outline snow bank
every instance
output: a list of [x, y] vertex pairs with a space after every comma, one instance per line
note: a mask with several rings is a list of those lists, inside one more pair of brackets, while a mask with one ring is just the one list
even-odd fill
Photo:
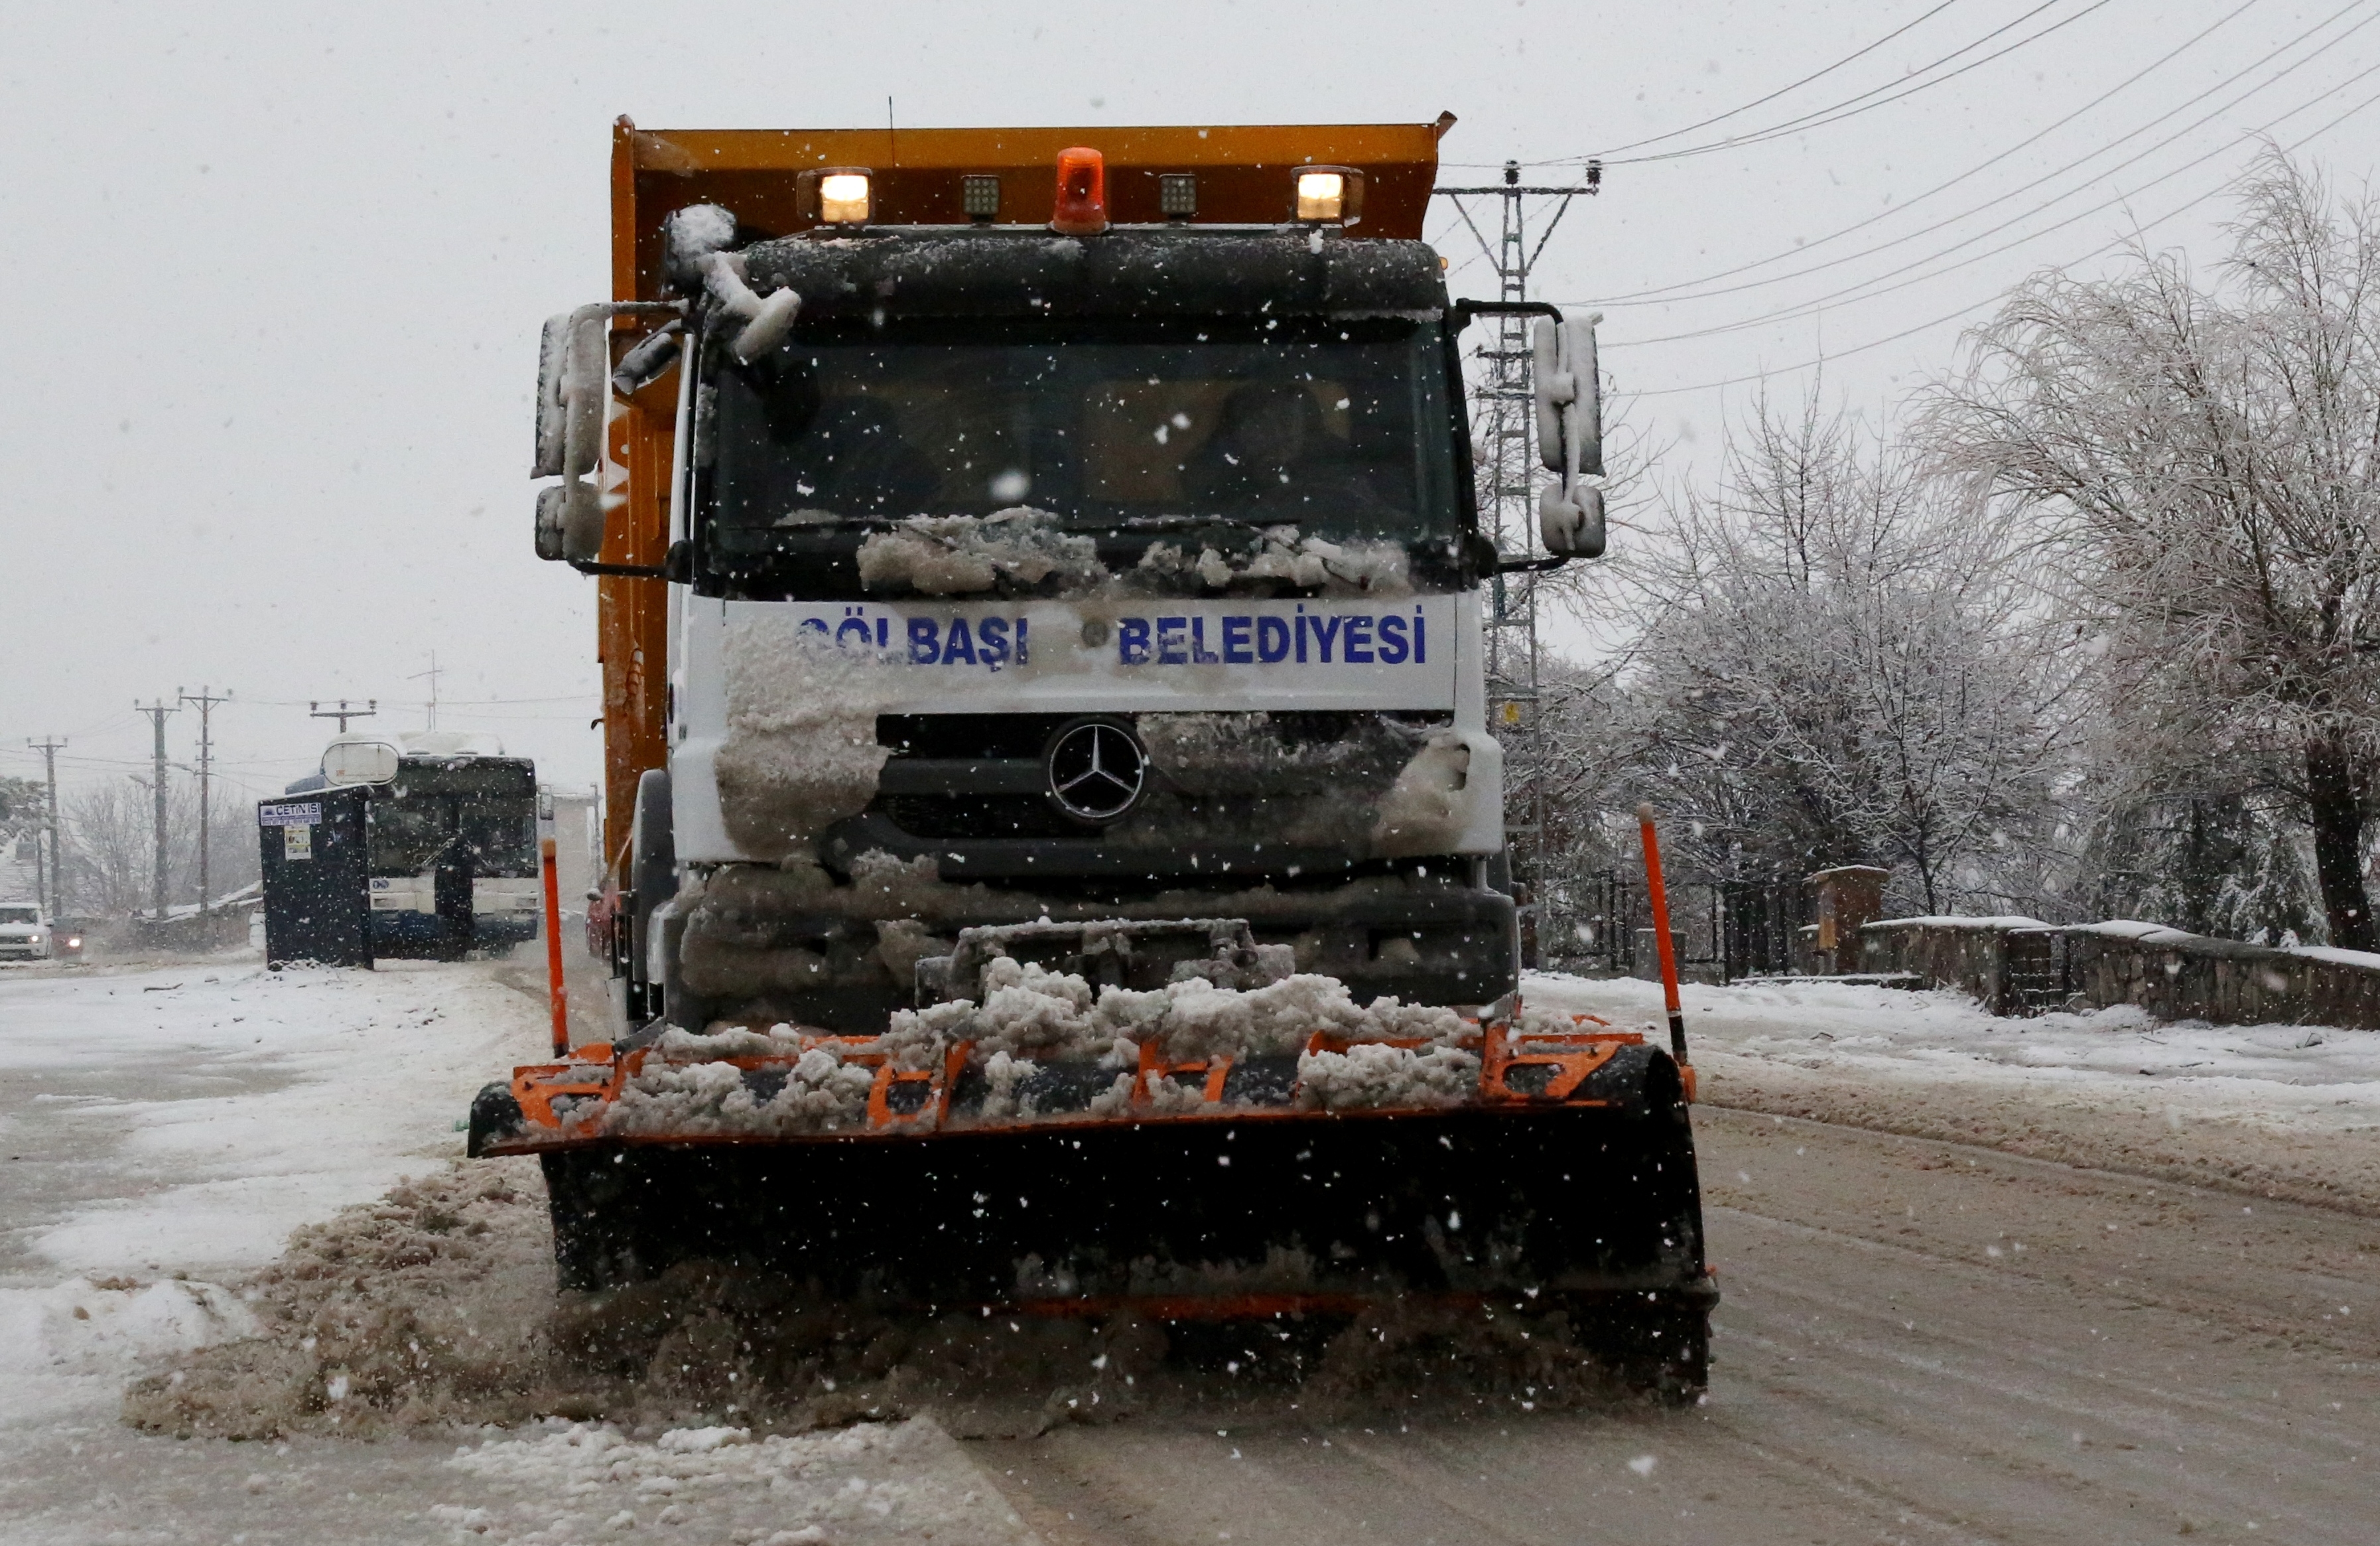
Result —
[[1987, 916], [1945, 915], [1925, 915], [1876, 920], [1864, 926], [1870, 928], [1917, 927], [1942, 929], [1968, 929], [1996, 931], [2024, 929], [2046, 929], [2051, 926], [2040, 920], [2021, 915]]
[[455, 1420], [519, 1421], [553, 1409], [555, 1366], [543, 1328], [553, 1305], [553, 1278], [541, 1183], [532, 1162], [478, 1161], [403, 1184], [375, 1202], [358, 1205], [298, 1232], [284, 1257], [237, 1284], [238, 1316], [156, 1373], [133, 1382], [123, 1395], [125, 1420], [152, 1430], [261, 1439], [307, 1429], [358, 1433]]
[[552, 1424], [535, 1436], [492, 1439], [456, 1454], [449, 1467], [517, 1500], [491, 1506], [441, 1504], [435, 1516], [469, 1538], [513, 1546], [557, 1546], [662, 1527], [674, 1539], [735, 1541], [748, 1546], [930, 1540], [1026, 1545], [1035, 1539], [977, 1467], [929, 1418], [897, 1423], [868, 1423], [825, 1434], [755, 1437], [747, 1427], [675, 1429], [645, 1443], [601, 1424]]
[[[2233, 1026], [2157, 1021], [2134, 1006], [2016, 1019], [1990, 1016], [1958, 991], [1909, 992], [1789, 978], [1728, 987], [1682, 985], [1687, 1029], [1704, 1101], [2006, 1149], [2037, 1157], [2301, 1200], [2380, 1216], [2380, 1032], [2294, 1025]], [[1588, 1010], [1666, 1041], [1659, 985], [1532, 973], [1522, 987], [1533, 1007]]]

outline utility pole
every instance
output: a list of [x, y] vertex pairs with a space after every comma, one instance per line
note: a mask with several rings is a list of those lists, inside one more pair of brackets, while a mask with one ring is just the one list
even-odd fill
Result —
[[202, 921], [210, 911], [210, 828], [211, 824], [210, 785], [212, 748], [211, 732], [211, 712], [213, 705], [230, 700], [232, 693], [228, 688], [224, 695], [211, 695], [203, 684], [198, 696], [176, 690], [182, 705], [197, 704], [201, 715], [198, 769], [199, 784], [199, 913]]
[[334, 718], [338, 721], [338, 733], [343, 736], [346, 733], [349, 720], [363, 717], [372, 717], [376, 712], [376, 700], [369, 700], [366, 709], [360, 710], [350, 709], [347, 700], [340, 699], [334, 711], [322, 711], [318, 701], [310, 702], [310, 717]]
[[54, 921], [62, 909], [63, 886], [62, 859], [58, 841], [55, 754], [68, 744], [65, 738], [35, 740], [29, 737], [27, 744], [44, 754], [46, 790], [46, 818], [43, 824], [47, 840], [47, 869], [43, 871], [42, 839], [36, 838], [37, 895]]
[[423, 673], [415, 674], [407, 679], [428, 679], [430, 695], [427, 703], [427, 717], [425, 728], [433, 732], [437, 727], [437, 681], [442, 674], [436, 663], [436, 656], [434, 650], [430, 652], [430, 668]]
[[[1490, 728], [1506, 746], [1507, 831], [1514, 878], [1524, 889], [1520, 912], [1534, 948], [1524, 965], [1544, 966], [1554, 928], [1551, 858], [1546, 850], [1549, 762], [1542, 714], [1538, 622], [1539, 571], [1519, 568], [1492, 576], [1488, 608], [1487, 678]], [[1492, 316], [1495, 331], [1473, 354], [1484, 369], [1473, 392], [1475, 485], [1483, 524], [1503, 560], [1525, 562], [1538, 558], [1536, 485], [1541, 474], [1534, 443], [1534, 402], [1528, 316], [1505, 313]], [[1506, 161], [1500, 183], [1486, 187], [1433, 189], [1435, 195], [1447, 198], [1497, 273], [1499, 301], [1525, 302], [1534, 266], [1574, 198], [1599, 192], [1601, 165], [1590, 161], [1582, 183], [1568, 188], [1524, 186], [1519, 162]], [[1499, 206], [1492, 237], [1464, 201], [1491, 198]], [[1532, 200], [1544, 215], [1533, 246], [1528, 239]]]
[[166, 704], [162, 700], [151, 705], [135, 704], [136, 711], [152, 716], [154, 734], [153, 763], [154, 767], [154, 862], [152, 890], [153, 916], [160, 924], [165, 918], [167, 881], [167, 761], [164, 724], [165, 716], [178, 711], [179, 704]]

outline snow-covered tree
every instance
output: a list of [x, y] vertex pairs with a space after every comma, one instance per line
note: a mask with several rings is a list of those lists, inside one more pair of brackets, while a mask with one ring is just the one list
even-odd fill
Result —
[[1762, 407], [1734, 433], [1717, 492], [1678, 500], [1664, 530], [1641, 532], [1629, 578], [1642, 627], [1599, 736], [1605, 750], [1572, 753], [1580, 785], [1599, 779], [1607, 805], [1651, 797], [1680, 829], [1681, 856], [1715, 879], [1796, 877], [1821, 866], [1870, 861], [1897, 870], [1911, 903], [1934, 911], [1986, 884], [1993, 858], [2047, 821], [2058, 726], [2051, 709], [2060, 677], [2022, 636], [2027, 617], [2010, 578], [2010, 555], [1989, 523], [1943, 503], [1906, 452], [1865, 436], [1855, 420], [1824, 413], [1814, 398], [1791, 414]]
[[2368, 950], [2377, 945], [2364, 870], [2380, 761], [2380, 205], [2336, 199], [2319, 179], [2273, 152], [2242, 183], [2231, 254], [2214, 286], [2201, 286], [2181, 257], [2139, 250], [2117, 277], [2092, 281], [2052, 273], [2027, 283], [1975, 336], [1970, 369], [1931, 404], [1925, 425], [1949, 469], [1968, 475], [1997, 506], [2034, 522], [2072, 616], [2074, 643], [2096, 653], [2101, 763], [2144, 800], [2194, 788], [2215, 763], [2253, 764], [2270, 785], [2245, 792], [2304, 825], [2332, 943]]

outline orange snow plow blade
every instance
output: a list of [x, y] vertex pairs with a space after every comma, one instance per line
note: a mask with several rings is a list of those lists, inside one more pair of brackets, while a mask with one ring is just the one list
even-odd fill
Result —
[[[869, 1303], [1053, 1316], [1138, 1315], [1162, 1321], [1333, 1317], [1395, 1301], [1561, 1308], [1698, 1350], [1716, 1290], [1705, 1268], [1691, 1127], [1679, 1068], [1666, 1051], [1588, 1017], [1524, 1016], [1515, 1003], [1467, 1022], [1439, 1011], [1439, 1037], [1348, 1035], [1343, 992], [1297, 1052], [1217, 1051], [1175, 1060], [1157, 1036], [1094, 1056], [1021, 1057], [960, 1038], [939, 1044], [774, 1029], [662, 1033], [631, 1049], [584, 1047], [570, 1061], [525, 1066], [474, 1102], [470, 1152], [540, 1155], [550, 1189], [562, 1286], [600, 1292], [698, 1260], [746, 1265]], [[1244, 997], [1276, 1008], [1297, 980]]]

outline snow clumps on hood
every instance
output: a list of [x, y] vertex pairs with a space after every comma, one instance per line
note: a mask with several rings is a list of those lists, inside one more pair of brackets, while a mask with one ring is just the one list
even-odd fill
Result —
[[918, 595], [938, 596], [988, 592], [1002, 580], [1014, 589], [1031, 589], [1055, 578], [1062, 590], [1077, 590], [1096, 586], [1108, 578], [1091, 539], [1058, 530], [1054, 515], [1020, 505], [985, 517], [916, 517], [902, 521], [892, 531], [869, 534], [857, 552], [861, 585], [868, 590], [907, 590]]
[[1254, 554], [1227, 555], [1210, 545], [1195, 554], [1170, 542], [1157, 542], [1145, 553], [1133, 578], [1172, 590], [1192, 579], [1210, 590], [1224, 590], [1236, 580], [1278, 580], [1299, 589], [1320, 589], [1326, 595], [1402, 596], [1411, 593], [1408, 554], [1401, 543], [1380, 541], [1354, 541], [1338, 544], [1312, 535], [1302, 537], [1294, 525], [1265, 529]]

